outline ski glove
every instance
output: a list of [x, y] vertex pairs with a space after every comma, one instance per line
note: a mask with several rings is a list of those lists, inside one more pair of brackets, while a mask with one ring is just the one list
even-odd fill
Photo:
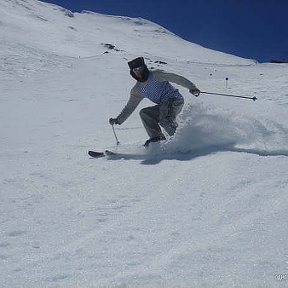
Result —
[[198, 97], [199, 96], [201, 91], [196, 87], [193, 88], [188, 91], [196, 97]]
[[111, 118], [110, 117], [109, 122], [110, 125], [119, 124], [118, 119], [116, 118]]

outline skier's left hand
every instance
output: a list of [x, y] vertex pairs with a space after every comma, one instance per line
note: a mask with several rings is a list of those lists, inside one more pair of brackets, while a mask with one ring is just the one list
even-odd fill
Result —
[[201, 91], [196, 87], [193, 88], [188, 91], [196, 97], [198, 97], [199, 96]]
[[109, 120], [109, 124], [112, 125], [119, 124], [118, 121], [118, 119], [116, 118], [110, 118]]

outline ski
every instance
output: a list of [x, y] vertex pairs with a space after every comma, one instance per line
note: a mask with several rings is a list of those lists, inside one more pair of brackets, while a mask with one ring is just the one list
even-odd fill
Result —
[[105, 153], [103, 152], [89, 151], [88, 150], [88, 155], [94, 158], [98, 158], [105, 157]]
[[129, 160], [127, 159], [134, 160], [142, 160], [146, 158], [147, 156], [147, 155], [140, 153], [141, 154], [136, 153], [124, 152], [117, 152], [109, 150], [105, 150], [105, 156], [109, 159], [119, 160], [120, 159], [124, 159]]
[[124, 154], [120, 153], [119, 153], [108, 150], [105, 150], [105, 152], [91, 151], [92, 150], [88, 151], [88, 155], [94, 158], [101, 158], [106, 156], [110, 157], [115, 156], [119, 156]]
[[90, 157], [95, 158], [101, 158], [105, 157], [109, 159], [123, 159], [121, 158], [128, 159], [141, 159], [145, 158], [145, 154], [141, 154], [125, 153], [116, 152], [109, 150], [105, 150], [105, 152], [89, 151], [88, 154]]
[[107, 156], [111, 156], [120, 155], [120, 153], [114, 152], [110, 150], [105, 150], [105, 155]]

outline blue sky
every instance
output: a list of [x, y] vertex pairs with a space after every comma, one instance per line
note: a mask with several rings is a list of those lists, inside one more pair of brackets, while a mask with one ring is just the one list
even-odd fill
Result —
[[208, 48], [221, 51], [242, 57], [255, 59], [261, 62], [267, 62], [272, 59], [276, 59], [288, 57], [288, 0], [177, 0], [73, 0], [46, 0], [45, 2], [55, 3], [74, 12], [78, 12], [85, 10], [106, 14], [145, 18], [159, 24], [183, 38], [194, 43], [196, 43]]

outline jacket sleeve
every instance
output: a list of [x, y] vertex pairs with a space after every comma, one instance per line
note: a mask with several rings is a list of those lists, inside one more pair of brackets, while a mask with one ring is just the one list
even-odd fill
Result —
[[155, 76], [156, 80], [163, 81], [168, 81], [179, 85], [190, 90], [196, 88], [196, 85], [189, 80], [182, 76], [172, 73], [165, 72], [161, 70], [157, 70], [153, 72], [154, 78]]
[[139, 104], [143, 98], [138, 92], [134, 85], [130, 93], [130, 97], [126, 105], [118, 116], [117, 119], [118, 124], [120, 124], [120, 125], [129, 117]]

